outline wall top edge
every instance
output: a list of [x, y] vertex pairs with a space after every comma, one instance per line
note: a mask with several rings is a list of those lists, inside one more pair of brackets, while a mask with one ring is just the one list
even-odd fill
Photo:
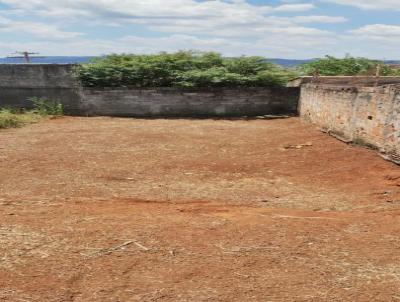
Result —
[[391, 90], [400, 90], [400, 84], [387, 84], [376, 86], [350, 85], [338, 85], [328, 84], [308, 83], [310, 84], [305, 84], [301, 87], [318, 89], [325, 90], [346, 91], [360, 92], [364, 91], [365, 92], [379, 92], [383, 93], [388, 91]]

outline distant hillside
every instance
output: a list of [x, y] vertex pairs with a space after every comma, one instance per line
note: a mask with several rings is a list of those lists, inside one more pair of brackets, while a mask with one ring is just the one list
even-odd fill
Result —
[[[32, 57], [32, 63], [38, 63], [61, 64], [87, 63], [87, 62], [96, 57], [92, 56], [84, 56], [80, 57], [70, 56], [50, 56], [43, 58], [38, 58]], [[286, 66], [296, 66], [313, 61], [311, 60], [302, 60], [282, 59], [276, 58], [278, 59], [266, 59], [269, 61], [279, 65]], [[24, 63], [24, 59], [6, 58], [0, 58], [0, 64], [7, 64]]]
[[[39, 63], [50, 64], [67, 64], [82, 63], [86, 63], [90, 61], [92, 59], [96, 57], [92, 56], [84, 56], [80, 57], [76, 56], [51, 56], [47, 57], [39, 58], [32, 57], [32, 63], [36, 63], [41, 64]], [[0, 64], [7, 64], [24, 63], [24, 59], [10, 58], [0, 58]]]
[[[302, 60], [290, 59], [281, 59], [278, 58], [274, 59], [268, 59], [266, 60], [276, 64], [287, 67], [295, 67], [304, 64], [312, 62], [318, 59], [306, 59]], [[400, 64], [400, 60], [385, 60], [387, 61], [383, 61], [387, 64]]]
[[286, 59], [275, 58], [271, 59], [268, 59], [266, 60], [279, 65], [287, 67], [294, 67], [311, 62], [317, 59], [308, 59], [302, 60], [290, 59]]
[[[32, 63], [64, 64], [84, 63], [88, 63], [91, 59], [97, 58], [94, 56], [48, 56], [50, 57], [38, 58], [32, 58]], [[295, 67], [307, 63], [308, 63], [313, 61], [317, 59], [306, 59], [302, 60], [292, 59], [270, 58], [272, 59], [266, 59], [266, 60], [279, 65], [286, 67]], [[0, 58], [0, 64], [7, 64], [24, 63], [23, 59], [7, 58]], [[387, 60], [386, 63], [391, 64], [400, 64], [400, 60]]]

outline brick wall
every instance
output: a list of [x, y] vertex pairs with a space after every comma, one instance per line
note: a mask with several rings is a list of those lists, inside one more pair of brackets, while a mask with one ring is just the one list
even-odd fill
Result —
[[305, 76], [294, 79], [288, 83], [288, 86], [293, 87], [300, 87], [301, 85], [308, 84], [312, 83], [322, 85], [347, 86], [356, 86], [363, 87], [379, 85], [396, 84], [400, 84], [400, 76], [382, 76], [377, 78], [373, 76], [321, 76], [317, 78], [310, 76]]
[[300, 115], [303, 119], [314, 123], [326, 131], [343, 140], [360, 144], [378, 149], [384, 156], [396, 162], [400, 163], [400, 91], [399, 86], [391, 85], [376, 87], [344, 87], [340, 86], [307, 84], [302, 86], [299, 109]]

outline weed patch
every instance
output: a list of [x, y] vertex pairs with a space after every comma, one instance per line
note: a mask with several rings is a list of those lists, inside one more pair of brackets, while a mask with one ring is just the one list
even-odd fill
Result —
[[38, 122], [43, 117], [33, 112], [17, 113], [12, 111], [8, 109], [0, 109], [0, 129], [9, 128], [14, 128], [24, 126], [22, 125]]
[[47, 117], [57, 117], [63, 115], [63, 109], [62, 105], [56, 102], [50, 101], [45, 99], [35, 98], [30, 99], [34, 105], [34, 109], [27, 111], [20, 111], [7, 108], [0, 108], [0, 129], [11, 128], [15, 128], [23, 126], [27, 124], [35, 123]]

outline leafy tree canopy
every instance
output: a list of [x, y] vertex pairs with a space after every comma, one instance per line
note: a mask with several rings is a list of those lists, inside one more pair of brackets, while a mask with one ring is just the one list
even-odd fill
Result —
[[213, 87], [251, 87], [282, 86], [297, 75], [292, 71], [287, 70], [267, 61], [261, 57], [249, 57], [227, 58], [218, 53], [210, 52], [181, 51], [176, 53], [162, 53], [154, 55], [134, 55], [130, 54], [112, 55], [97, 59], [91, 63], [78, 66], [76, 70], [76, 75], [84, 86], [91, 87], [133, 87], [137, 88], [156, 87], [177, 87], [190, 88]]
[[376, 74], [377, 66], [380, 66], [380, 75], [385, 76], [396, 75], [400, 75], [400, 72], [386, 64], [382, 61], [375, 60], [371, 60], [366, 58], [358, 57], [353, 57], [349, 55], [342, 59], [331, 56], [326, 56], [325, 58], [319, 59], [309, 63], [303, 65], [299, 68], [301, 73], [307, 75], [312, 75], [318, 72], [322, 76], [341, 76], [369, 75], [371, 76]]

